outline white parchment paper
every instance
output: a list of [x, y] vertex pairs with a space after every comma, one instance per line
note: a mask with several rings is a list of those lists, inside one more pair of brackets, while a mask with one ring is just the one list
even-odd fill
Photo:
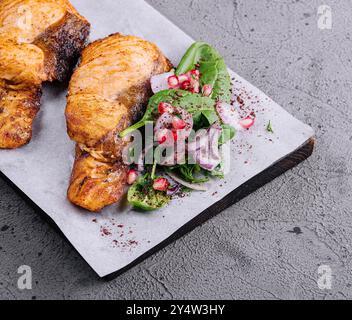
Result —
[[[104, 210], [102, 214], [92, 214], [71, 205], [65, 197], [73, 161], [74, 145], [67, 136], [64, 116], [66, 89], [49, 85], [45, 86], [41, 112], [36, 122], [33, 140], [29, 145], [21, 149], [10, 151], [0, 150], [0, 170], [53, 219], [69, 240], [100, 277], [106, 276], [123, 268], [167, 238], [189, 221], [213, 204], [256, 175], [301, 146], [314, 134], [313, 130], [293, 117], [260, 91], [237, 75], [232, 73], [235, 80], [234, 94], [241, 94], [247, 110], [253, 109], [257, 115], [256, 125], [249, 131], [239, 133], [235, 142], [231, 144], [231, 169], [225, 180], [211, 183], [209, 191], [204, 193], [193, 193], [187, 197], [173, 201], [167, 208], [157, 212], [145, 214], [136, 212], [123, 204], [114, 205]], [[154, 9], [142, 0], [70, 0], [74, 5], [92, 24], [91, 41], [116, 32], [137, 35], [156, 43], [171, 60], [176, 65], [193, 40]], [[265, 129], [270, 119], [276, 132], [270, 135]]]

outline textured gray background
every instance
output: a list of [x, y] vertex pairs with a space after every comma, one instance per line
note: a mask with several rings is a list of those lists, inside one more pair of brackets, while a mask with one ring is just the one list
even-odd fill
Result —
[[[147, 260], [112, 282], [101, 281], [79, 256], [35, 211], [22, 200], [6, 182], [0, 179], [0, 299], [170, 299], [348, 299], [352, 298], [351, 250], [352, 240], [352, 180], [351, 176], [352, 142], [350, 105], [352, 98], [351, 84], [352, 51], [351, 40], [352, 5], [350, 0], [269, 0], [181, 0], [150, 0], [148, 1], [193, 37], [203, 39], [215, 45], [222, 53], [231, 68], [264, 91], [298, 118], [312, 125], [316, 129], [318, 143], [315, 153], [310, 159]], [[33, 272], [33, 290], [20, 292], [17, 287], [17, 268], [22, 264], [31, 265]], [[322, 31], [317, 28], [317, 7], [324, 3], [330, 5], [333, 11], [333, 29]], [[333, 273], [333, 290], [322, 291], [317, 286], [318, 267], [323, 264], [331, 265]]]

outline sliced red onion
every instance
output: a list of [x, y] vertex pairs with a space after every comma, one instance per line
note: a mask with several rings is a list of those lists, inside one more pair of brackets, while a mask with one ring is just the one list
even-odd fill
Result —
[[207, 97], [211, 96], [211, 95], [213, 91], [213, 86], [209, 84], [207, 84], [203, 86], [202, 90], [203, 96]]
[[178, 88], [180, 83], [179, 82], [178, 77], [175, 75], [170, 76], [168, 79], [167, 78], [169, 88], [172, 89], [176, 89]]
[[192, 76], [191, 81], [191, 92], [194, 93], [198, 93], [196, 94], [200, 93], [200, 83], [198, 79], [194, 79]]
[[190, 81], [191, 80], [189, 76], [190, 75], [184, 74], [182, 74], [178, 76], [179, 83], [182, 84], [187, 81]]
[[[200, 72], [197, 70], [190, 71], [190, 72], [176, 76], [174, 71], [154, 76], [151, 79], [151, 84], [152, 90], [154, 94], [163, 90], [172, 89], [179, 89], [188, 90], [194, 93], [200, 93], [200, 85], [199, 80]], [[212, 93], [210, 92], [209, 96]]]
[[168, 175], [176, 182], [177, 182], [182, 185], [190, 189], [198, 191], [205, 191], [209, 190], [203, 185], [199, 184], [193, 184], [186, 181], [180, 178], [176, 175], [170, 172], [167, 172], [167, 176]]
[[186, 125], [184, 129], [180, 130], [177, 131], [177, 135], [179, 139], [186, 139], [190, 134], [192, 130], [193, 126], [193, 118], [191, 114], [184, 109], [180, 107], [175, 107], [174, 112], [173, 114], [168, 113], [166, 112], [160, 116], [156, 123], [155, 128], [155, 132], [157, 132], [164, 129], [172, 129], [173, 127], [173, 123], [174, 117], [175, 115], [179, 115]]
[[172, 76], [174, 76], [174, 71], [166, 73], [165, 73], [151, 77], [151, 85], [153, 93], [155, 94], [161, 91], [169, 89], [168, 79]]
[[219, 124], [216, 123], [207, 130], [201, 130], [200, 134], [196, 135], [195, 140], [189, 144], [188, 149], [189, 153], [200, 167], [208, 171], [213, 171], [220, 164], [222, 159], [219, 149], [219, 139], [223, 130]]
[[243, 130], [243, 128], [240, 124], [241, 119], [239, 114], [235, 108], [235, 107], [229, 104], [223, 102], [219, 102], [216, 106], [216, 109], [219, 116], [223, 122], [224, 123], [231, 126], [237, 130]]
[[[158, 159], [158, 164], [165, 167], [172, 167], [180, 163], [185, 163], [185, 161], [186, 155], [185, 150], [176, 150], [171, 147], [169, 150], [170, 150], [170, 155], [168, 155], [163, 158]], [[162, 145], [162, 146], [167, 148], [171, 146], [165, 146], [165, 144]]]
[[138, 178], [138, 174], [136, 170], [132, 169], [130, 169], [127, 176], [127, 183], [130, 185], [134, 184], [134, 183], [137, 179]]
[[222, 159], [219, 150], [219, 139], [221, 135], [222, 131], [222, 129], [219, 125], [215, 124], [210, 128], [208, 132], [209, 140], [209, 145], [207, 150], [207, 148], [201, 149], [199, 154], [198, 155], [199, 159], [198, 160], [201, 167], [206, 170], [211, 171], [215, 170], [216, 167], [220, 164]]
[[173, 115], [167, 112], [166, 112], [162, 114], [158, 119], [155, 126], [154, 131], [157, 132], [161, 130], [168, 129], [172, 128]]
[[[163, 147], [169, 150], [163, 159], [158, 160], [160, 165], [165, 166], [173, 166], [180, 161], [182, 162], [185, 157], [186, 152], [185, 141], [192, 131], [193, 125], [193, 120], [192, 115], [182, 108], [176, 107], [173, 114], [167, 113], [162, 114], [157, 121], [155, 127], [155, 136], [157, 140], [161, 145]], [[186, 126], [184, 129], [175, 131], [173, 127], [175, 114], [180, 115]], [[175, 141], [175, 136], [177, 136], [177, 141]]]
[[190, 71], [186, 74], [191, 78], [194, 78], [199, 80], [200, 76], [201, 75], [199, 70], [195, 69], [194, 69]]
[[172, 132], [168, 129], [161, 129], [156, 131], [155, 135], [157, 142], [161, 145], [167, 146], [171, 146], [174, 144], [174, 140]]
[[167, 190], [167, 194], [168, 196], [172, 196], [176, 194], [176, 193], [180, 191], [181, 187], [181, 185], [177, 183], [178, 184], [176, 184]]
[[255, 119], [249, 116], [245, 118], [240, 121], [240, 125], [245, 129], [249, 129], [250, 128], [254, 125], [255, 121]]
[[184, 120], [179, 118], [180, 117], [174, 116], [173, 118], [173, 122], [172, 124], [174, 129], [177, 130], [181, 130], [185, 129], [186, 125], [187, 125]]

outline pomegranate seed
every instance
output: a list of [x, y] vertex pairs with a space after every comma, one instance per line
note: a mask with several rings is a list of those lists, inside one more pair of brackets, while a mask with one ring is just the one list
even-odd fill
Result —
[[180, 84], [182, 84], [187, 81], [190, 81], [190, 79], [188, 75], [186, 74], [182, 74], [178, 76], [178, 80]]
[[249, 116], [245, 118], [240, 121], [240, 124], [243, 128], [248, 129], [254, 125], [255, 120]]
[[186, 122], [178, 117], [176, 115], [174, 118], [173, 116], [173, 120], [172, 122], [173, 128], [177, 130], [181, 130], [185, 128], [186, 126]]
[[163, 135], [165, 136], [160, 136], [158, 139], [158, 143], [160, 144], [164, 144], [167, 140], [167, 136]]
[[187, 80], [188, 81], [184, 81], [181, 85], [181, 87], [183, 90], [187, 90], [191, 88], [191, 82]]
[[153, 189], [159, 191], [167, 191], [167, 188], [168, 190], [170, 184], [168, 180], [164, 178], [157, 178], [159, 179], [155, 179], [153, 185]]
[[213, 91], [213, 87], [214, 86], [210, 85], [207, 84], [203, 86], [202, 90], [203, 96], [207, 97], [211, 96], [211, 95]]
[[190, 91], [193, 93], [197, 93], [197, 95], [200, 91], [200, 88], [199, 83], [195, 83], [197, 84], [194, 84]]
[[134, 184], [134, 183], [137, 179], [138, 178], [138, 174], [135, 169], [130, 169], [127, 176], [127, 183], [130, 185]]
[[158, 112], [161, 114], [163, 114], [167, 112], [169, 113], [173, 113], [174, 109], [173, 111], [173, 106], [171, 104], [167, 103], [161, 102], [158, 107]]
[[192, 70], [190, 71], [186, 74], [190, 80], [199, 80], [200, 76], [200, 72], [197, 70]]
[[170, 88], [177, 88], [179, 85], [179, 81], [177, 76], [170, 76], [168, 79], [168, 84]]
[[159, 130], [156, 135], [157, 140], [159, 144], [163, 144], [167, 141], [168, 137], [168, 131], [170, 130], [164, 129], [163, 130]]
[[196, 69], [193, 70], [192, 71], [191, 69], [190, 74], [196, 78], [199, 78], [200, 76], [200, 71]]
[[172, 132], [173, 138], [175, 142], [178, 141], [178, 134], [176, 130], [172, 130]]
[[192, 77], [191, 82], [191, 90], [189, 90], [193, 93], [199, 93], [200, 91], [200, 84], [198, 79], [193, 79]]

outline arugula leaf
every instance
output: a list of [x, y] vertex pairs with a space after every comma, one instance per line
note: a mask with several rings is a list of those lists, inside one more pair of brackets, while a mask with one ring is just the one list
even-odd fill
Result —
[[267, 131], [271, 133], [274, 133], [272, 126], [272, 124], [270, 120], [267, 126]]
[[220, 100], [229, 104], [231, 100], [231, 79], [226, 64], [224, 60], [218, 51], [205, 42], [195, 42], [188, 50], [182, 59], [176, 71], [177, 76], [178, 75], [182, 74], [194, 69], [198, 66], [201, 73], [201, 85], [209, 84], [213, 86], [213, 91], [211, 98], [215, 100]]

